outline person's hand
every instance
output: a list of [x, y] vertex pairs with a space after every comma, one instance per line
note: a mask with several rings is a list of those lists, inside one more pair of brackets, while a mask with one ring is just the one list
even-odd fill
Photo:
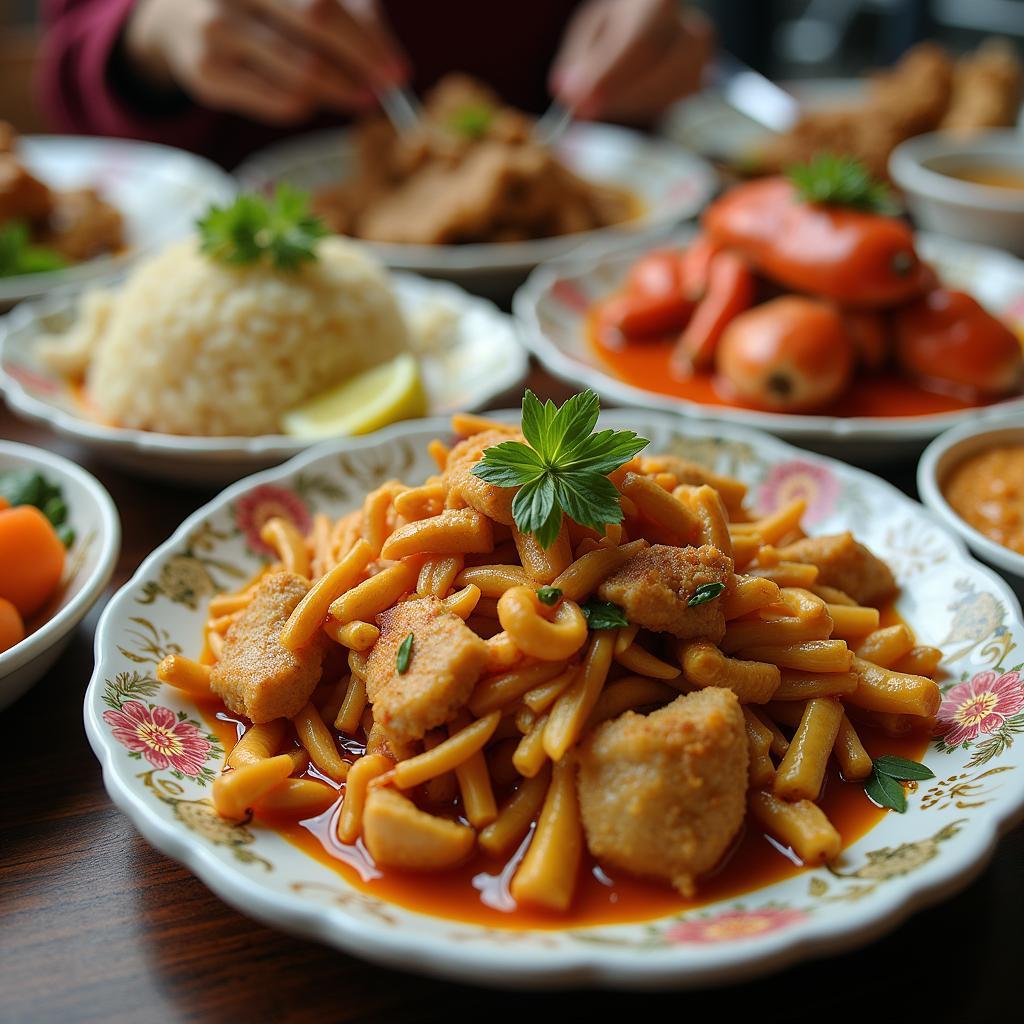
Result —
[[302, 121], [322, 106], [347, 112], [367, 109], [375, 103], [374, 88], [405, 81], [408, 68], [400, 49], [381, 19], [374, 0], [140, 0], [127, 24], [124, 37], [124, 52], [135, 70], [156, 86], [176, 86], [206, 107], [238, 113], [260, 121], [282, 124]]
[[713, 31], [707, 19], [695, 10], [685, 8], [676, 0], [589, 0], [571, 20], [549, 77], [552, 94], [582, 117], [635, 122], [650, 121], [675, 100], [699, 88], [701, 75], [713, 49]]

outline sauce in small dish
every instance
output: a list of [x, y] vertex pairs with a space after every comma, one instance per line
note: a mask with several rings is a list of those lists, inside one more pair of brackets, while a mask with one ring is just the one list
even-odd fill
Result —
[[948, 503], [965, 521], [987, 537], [1010, 550], [1024, 554], [1024, 444], [1006, 444], [992, 447], [969, 456], [952, 470], [942, 488]]
[[943, 171], [947, 176], [970, 183], [984, 186], [1024, 191], [1024, 168], [1018, 168], [985, 164], [979, 164]]

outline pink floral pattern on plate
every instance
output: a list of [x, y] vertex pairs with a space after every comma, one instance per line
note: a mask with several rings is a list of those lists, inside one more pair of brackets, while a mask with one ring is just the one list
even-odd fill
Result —
[[117, 710], [109, 710], [103, 713], [103, 720], [111, 726], [113, 736], [129, 750], [142, 754], [153, 767], [159, 770], [170, 768], [192, 778], [199, 778], [212, 745], [193, 723], [186, 721], [180, 721], [170, 709], [156, 704], [148, 708], [137, 700], [128, 700]]
[[826, 467], [805, 461], [794, 460], [773, 466], [758, 491], [757, 500], [758, 509], [766, 515], [799, 498], [808, 502], [803, 519], [804, 525], [813, 525], [829, 517], [835, 511], [842, 489], [840, 482]]
[[729, 942], [754, 937], [785, 928], [805, 919], [807, 915], [804, 911], [792, 908], [763, 908], [755, 910], [734, 909], [709, 917], [681, 921], [667, 929], [664, 936], [669, 942], [677, 944], [703, 944]]
[[235, 503], [235, 519], [237, 528], [242, 532], [250, 549], [259, 554], [273, 556], [274, 552], [260, 537], [261, 528], [271, 518], [280, 517], [290, 521], [305, 535], [311, 527], [311, 515], [305, 502], [293, 491], [269, 483], [254, 488]]
[[938, 713], [939, 722], [945, 744], [951, 748], [976, 739], [980, 734], [992, 734], [1002, 728], [1008, 718], [1024, 710], [1024, 685], [1018, 671], [997, 674], [994, 670], [977, 673], [971, 680], [953, 686], [945, 695]]

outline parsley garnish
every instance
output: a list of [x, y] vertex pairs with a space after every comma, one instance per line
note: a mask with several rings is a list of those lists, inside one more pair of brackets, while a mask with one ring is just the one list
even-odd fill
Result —
[[622, 608], [615, 603], [591, 599], [580, 607], [591, 630], [598, 630], [629, 627], [629, 623]]
[[63, 269], [67, 266], [67, 262], [61, 254], [53, 250], [31, 244], [28, 226], [20, 221], [12, 221], [0, 228], [0, 277], [47, 272]]
[[471, 139], [479, 139], [486, 135], [494, 119], [495, 111], [492, 106], [482, 103], [470, 103], [462, 106], [452, 113], [449, 119], [449, 126], [455, 133]]
[[563, 593], [561, 589], [551, 586], [546, 586], [538, 589], [536, 593], [539, 601], [546, 606], [553, 607], [561, 600]]
[[726, 588], [725, 584], [718, 582], [709, 582], [698, 586], [687, 602], [687, 607], [694, 607], [702, 605], [716, 599], [724, 592]]
[[599, 396], [591, 390], [572, 396], [559, 408], [549, 400], [543, 404], [532, 391], [527, 390], [522, 401], [522, 430], [527, 442], [507, 441], [487, 448], [472, 472], [481, 479], [500, 487], [520, 487], [511, 508], [516, 525], [522, 533], [531, 533], [544, 548], [550, 547], [559, 534], [564, 512], [578, 524], [602, 531], [606, 525], [618, 523], [623, 519], [618, 492], [607, 475], [630, 460], [650, 442], [630, 430], [604, 430], [593, 434], [600, 410]]
[[396, 666], [398, 674], [405, 674], [410, 665], [414, 640], [414, 634], [410, 632], [403, 640], [398, 648], [396, 660]]
[[881, 182], [873, 178], [863, 163], [853, 158], [826, 153], [815, 156], [809, 163], [790, 166], [785, 173], [795, 186], [800, 197], [807, 202], [849, 207], [881, 214], [894, 214], [895, 204], [888, 188]]
[[271, 200], [252, 194], [242, 194], [228, 207], [211, 207], [198, 224], [201, 243], [201, 251], [217, 261], [233, 265], [255, 264], [265, 259], [276, 269], [294, 270], [304, 262], [316, 259], [315, 246], [317, 241], [329, 233], [322, 221], [310, 213], [308, 195], [282, 183], [277, 188]]
[[885, 755], [873, 761], [872, 774], [865, 784], [865, 791], [869, 798], [881, 807], [890, 808], [902, 814], [906, 809], [906, 800], [902, 782], [926, 780], [934, 777], [934, 773], [923, 764], [893, 755]]
[[52, 483], [35, 470], [19, 469], [0, 473], [0, 496], [11, 506], [32, 505], [44, 513], [67, 548], [73, 544], [75, 533], [67, 521], [69, 511], [63, 496], [63, 491], [59, 484]]

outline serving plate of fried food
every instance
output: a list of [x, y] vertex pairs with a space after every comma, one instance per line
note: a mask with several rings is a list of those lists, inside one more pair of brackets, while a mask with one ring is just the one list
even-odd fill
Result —
[[[735, 186], [707, 208], [701, 233], [684, 234], [652, 250], [569, 260], [536, 270], [515, 296], [514, 307], [525, 341], [547, 369], [566, 380], [588, 384], [609, 398], [758, 427], [806, 443], [874, 456], [906, 453], [955, 423], [996, 415], [1020, 407], [1024, 375], [1024, 263], [1003, 252], [916, 231], [884, 207], [890, 196], [858, 163], [821, 156], [782, 175]], [[808, 196], [821, 187], [821, 200]]]
[[596, 395], [586, 392], [557, 409], [527, 394], [520, 414], [409, 421], [370, 437], [338, 440], [234, 485], [186, 521], [110, 602], [97, 630], [95, 671], [85, 699], [86, 728], [112, 798], [153, 845], [184, 863], [229, 904], [267, 924], [390, 966], [490, 985], [684, 987], [729, 981], [865, 943], [970, 880], [1024, 806], [1020, 608], [1008, 587], [924, 510], [878, 478], [741, 427], [705, 425], [637, 408], [599, 414]]
[[193, 221], [210, 203], [227, 201], [237, 189], [231, 177], [206, 159], [167, 146], [123, 140], [43, 135], [18, 137], [9, 126], [0, 121], [0, 164], [3, 168], [3, 183], [0, 187], [0, 309], [29, 298], [82, 286], [85, 282], [116, 273], [133, 259], [187, 233]]
[[314, 208], [337, 230], [364, 239], [387, 265], [480, 286], [519, 280], [535, 265], [583, 246], [608, 247], [666, 229], [696, 214], [714, 190], [716, 176], [707, 163], [675, 145], [610, 125], [575, 123], [550, 147], [533, 139], [533, 119], [503, 104], [485, 87], [461, 76], [449, 76], [426, 100], [423, 120], [415, 132], [399, 138], [384, 120], [367, 121], [354, 130], [331, 131], [278, 144], [250, 158], [235, 171], [244, 189], [267, 192], [283, 181], [314, 194]]
[[1011, 127], [1018, 122], [1024, 91], [1024, 70], [1012, 42], [995, 36], [982, 42], [975, 50], [956, 58], [935, 42], [923, 42], [909, 49], [892, 67], [879, 69], [863, 79], [799, 79], [783, 84], [799, 105], [800, 115], [789, 132], [771, 133], [733, 108], [711, 90], [679, 103], [667, 116], [663, 127], [665, 134], [700, 153], [723, 159], [743, 174], [773, 174], [825, 151], [858, 159], [876, 176], [886, 178], [889, 154], [902, 142], [927, 132], [940, 131], [964, 138], [995, 128]]
[[511, 319], [486, 300], [470, 296], [454, 284], [389, 272], [358, 243], [327, 235], [320, 222], [308, 214], [305, 197], [286, 190], [270, 201], [243, 195], [230, 204], [211, 208], [191, 237], [166, 245], [107, 286], [21, 305], [0, 321], [0, 383], [13, 410], [86, 444], [109, 459], [142, 474], [195, 483], [224, 483], [288, 458], [326, 436], [365, 433], [401, 419], [483, 405], [522, 382], [528, 361]]

